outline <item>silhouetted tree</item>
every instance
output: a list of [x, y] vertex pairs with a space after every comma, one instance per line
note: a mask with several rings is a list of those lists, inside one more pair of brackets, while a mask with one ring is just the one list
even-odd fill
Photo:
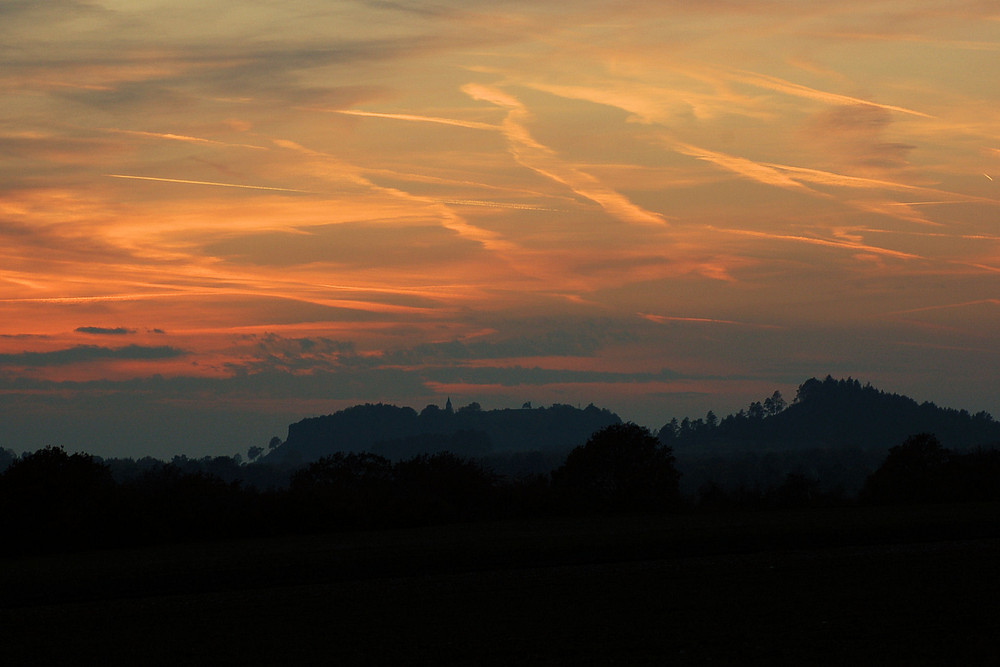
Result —
[[463, 521], [488, 517], [494, 513], [496, 477], [476, 462], [458, 457], [448, 451], [430, 455], [423, 454], [408, 460], [396, 463], [394, 467], [394, 492], [397, 502], [396, 517], [405, 523], [421, 523]]
[[773, 416], [783, 411], [786, 407], [786, 403], [780, 392], [776, 390], [772, 395], [772, 396], [764, 400], [762, 407], [767, 416]]
[[255, 460], [263, 454], [264, 450], [261, 446], [251, 446], [247, 452], [247, 456], [250, 461]]
[[85, 544], [99, 543], [108, 537], [110, 514], [114, 507], [115, 484], [109, 468], [85, 453], [68, 454], [61, 448], [49, 446], [15, 460], [0, 476], [0, 505], [4, 510], [4, 525], [11, 547], [27, 550], [72, 548]]
[[900, 445], [891, 448], [884, 462], [867, 480], [861, 494], [862, 499], [873, 502], [906, 503], [943, 500], [946, 492], [946, 467], [951, 457], [951, 452], [943, 448], [935, 435], [928, 433], [921, 433], [909, 437]]
[[17, 459], [17, 455], [15, 451], [5, 448], [0, 447], [0, 473], [7, 469], [11, 463], [12, 463]]
[[675, 467], [671, 448], [660, 444], [647, 428], [629, 422], [609, 426], [593, 434], [586, 444], [571, 451], [562, 467], [553, 473], [553, 484], [575, 508], [620, 511], [661, 511], [675, 505], [679, 499], [678, 484], [680, 475]]
[[301, 520], [316, 527], [335, 525], [369, 525], [385, 522], [388, 511], [389, 495], [393, 481], [392, 463], [384, 457], [370, 453], [338, 453], [322, 458], [293, 473], [290, 482], [290, 493], [297, 499]]
[[422, 418], [431, 418], [435, 417], [441, 413], [442, 409], [438, 405], [434, 404], [429, 404], [418, 414]]

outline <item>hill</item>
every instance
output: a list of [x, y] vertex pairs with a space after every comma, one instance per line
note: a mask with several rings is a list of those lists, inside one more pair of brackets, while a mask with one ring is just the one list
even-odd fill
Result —
[[298, 463], [312, 461], [337, 452], [372, 452], [397, 460], [424, 453], [447, 450], [462, 456], [478, 457], [499, 453], [567, 450], [585, 442], [594, 431], [623, 421], [613, 412], [590, 405], [583, 409], [557, 404], [549, 407], [491, 410], [483, 410], [475, 403], [453, 411], [449, 403], [444, 410], [432, 404], [419, 413], [411, 408], [382, 404], [358, 405], [330, 415], [305, 419], [290, 425], [286, 441], [267, 456], [269, 462]]
[[793, 403], [787, 405], [778, 392], [763, 402], [755, 402], [747, 409], [719, 420], [710, 413], [705, 419], [672, 421], [657, 432], [662, 443], [673, 448], [682, 477], [682, 491], [696, 494], [707, 485], [730, 492], [741, 490], [753, 493], [784, 484], [792, 474], [824, 490], [853, 495], [884, 459], [889, 449], [904, 442], [909, 436], [920, 433], [934, 433], [945, 448], [958, 452], [1000, 446], [1000, 423], [987, 413], [941, 408], [930, 402], [919, 403], [906, 396], [883, 391], [851, 378], [838, 380], [828, 376], [823, 380], [812, 378], [800, 385]]
[[822, 448], [856, 448], [884, 453], [913, 434], [924, 432], [935, 434], [945, 448], [964, 450], [1000, 443], [1000, 423], [985, 411], [972, 415], [967, 411], [939, 407], [930, 402], [918, 403], [909, 397], [880, 390], [851, 378], [838, 380], [828, 376], [823, 381], [812, 378], [801, 385], [793, 402], [786, 407], [780, 393], [713, 424], [711, 419], [667, 424], [659, 432], [661, 440], [674, 448], [677, 453], [691, 454], [698, 450], [705, 454], [718, 455], [748, 452], [783, 451]]

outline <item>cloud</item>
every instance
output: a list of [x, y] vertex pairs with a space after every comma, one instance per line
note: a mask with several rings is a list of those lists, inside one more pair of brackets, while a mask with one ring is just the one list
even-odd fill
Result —
[[107, 176], [113, 178], [152, 181], [170, 183], [200, 185], [222, 187], [256, 190], [274, 191], [307, 194], [317, 194], [310, 191], [276, 187], [256, 185], [224, 183], [194, 180], [131, 175], [115, 174], [107, 174]]
[[674, 149], [683, 154], [712, 163], [722, 168], [761, 183], [792, 190], [800, 191], [819, 196], [826, 196], [821, 193], [805, 186], [773, 166], [756, 162], [746, 158], [725, 154], [679, 142], [674, 144]]
[[680, 323], [701, 324], [712, 324], [763, 329], [782, 329], [782, 326], [721, 319], [693, 317], [669, 316], [645, 313], [639, 313], [639, 316], [656, 323], [663, 324], [676, 322]]
[[160, 360], [173, 359], [186, 355], [186, 351], [168, 346], [146, 346], [132, 345], [116, 348], [112, 348], [88, 345], [81, 345], [70, 348], [44, 352], [27, 352], [0, 354], [0, 366], [21, 367], [48, 367], [107, 360]]
[[75, 331], [81, 333], [99, 335], [125, 335], [137, 333], [135, 329], [130, 329], [123, 327], [108, 328], [104, 327], [86, 326], [76, 327]]
[[321, 373], [344, 372], [371, 366], [358, 357], [354, 343], [325, 337], [285, 338], [272, 333], [251, 340], [251, 345], [238, 347], [236, 351], [241, 360], [224, 364], [227, 370], [237, 376], [283, 373], [316, 375]]
[[513, 96], [497, 88], [478, 84], [466, 84], [462, 90], [473, 99], [485, 101], [509, 110], [501, 126], [511, 153], [518, 162], [542, 175], [566, 186], [579, 195], [596, 203], [612, 216], [626, 223], [663, 226], [667, 221], [659, 214], [642, 208], [620, 193], [605, 185], [595, 177], [562, 160], [554, 151], [535, 140], [526, 127], [531, 115], [525, 106]]
[[766, 239], [779, 240], [851, 250], [892, 257], [899, 259], [926, 259], [918, 255], [865, 244], [857, 242], [834, 240], [796, 235], [772, 233], [739, 229], [719, 229], [719, 231], [731, 234], [748, 236]]
[[501, 126], [479, 122], [445, 118], [425, 116], [410, 114], [382, 113], [358, 110], [336, 109], [325, 110], [326, 111], [346, 115], [361, 117], [376, 118], [446, 125], [469, 129], [475, 129], [498, 132], [502, 130]]
[[834, 157], [836, 161], [856, 170], [877, 172], [904, 168], [908, 163], [907, 156], [914, 146], [909, 144], [886, 141], [884, 135], [892, 120], [892, 114], [886, 109], [868, 104], [853, 104], [833, 107], [816, 115], [806, 128], [807, 139], [815, 146], [814, 153], [824, 157]]
[[395, 267], [433, 266], [443, 273], [449, 264], [460, 262], [479, 252], [479, 244], [428, 220], [422, 223], [401, 224], [380, 221], [364, 222], [344, 222], [332, 225], [314, 226], [290, 232], [270, 232], [234, 236], [209, 243], [204, 246], [204, 253], [232, 262], [284, 267], [315, 263], [331, 266], [366, 268], [377, 262], [389, 263]]
[[213, 146], [217, 146], [247, 148], [257, 150], [267, 150], [266, 147], [256, 145], [237, 143], [232, 143], [198, 137], [169, 133], [165, 133], [109, 128], [106, 132], [153, 139], [158, 139]]
[[420, 372], [430, 383], [437, 384], [489, 385], [510, 386], [530, 385], [534, 386], [576, 384], [594, 384], [643, 383], [662, 382], [685, 378], [683, 374], [667, 369], [651, 372], [618, 372], [587, 370], [552, 369], [539, 367], [505, 366], [500, 367], [488, 366], [450, 366], [428, 368]]
[[934, 118], [929, 114], [898, 106], [877, 103], [873, 101], [820, 90], [785, 80], [774, 76], [743, 70], [734, 69], [728, 72], [732, 79], [743, 83], [793, 96], [811, 99], [837, 105], [862, 105], [899, 113], [926, 118]]

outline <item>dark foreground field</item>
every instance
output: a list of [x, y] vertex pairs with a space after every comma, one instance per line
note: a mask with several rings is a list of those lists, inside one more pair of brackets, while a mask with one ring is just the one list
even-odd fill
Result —
[[0, 561], [0, 634], [4, 664], [505, 664], [996, 664], [1000, 645], [1000, 506], [993, 504], [910, 509], [862, 508], [643, 518], [558, 519], [152, 548]]

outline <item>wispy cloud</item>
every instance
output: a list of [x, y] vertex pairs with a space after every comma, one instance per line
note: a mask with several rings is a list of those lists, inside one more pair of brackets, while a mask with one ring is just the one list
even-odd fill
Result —
[[767, 185], [806, 192], [819, 196], [827, 196], [805, 186], [774, 166], [757, 162], [744, 158], [725, 154], [681, 143], [674, 143], [673, 147], [679, 152], [714, 164], [722, 168]]
[[919, 255], [861, 243], [842, 240], [836, 240], [796, 235], [782, 234], [740, 229], [719, 229], [718, 231], [730, 234], [775, 240], [779, 240], [814, 245], [857, 251], [902, 259], [916, 260], [924, 258]]
[[732, 326], [753, 328], [758, 329], [781, 329], [786, 327], [775, 325], [745, 322], [732, 320], [710, 318], [669, 316], [646, 313], [638, 313], [639, 316], [652, 322], [659, 324], [663, 324], [671, 322], [697, 324], [708, 324]]
[[136, 333], [136, 329], [131, 329], [124, 327], [106, 327], [83, 326], [75, 328], [75, 331], [79, 333], [98, 335], [127, 335]]
[[990, 306], [1000, 306], [1000, 299], [981, 299], [977, 300], [957, 303], [953, 303], [925, 306], [917, 308], [894, 311], [889, 314], [907, 314], [964, 308], [983, 305]]
[[107, 176], [114, 178], [150, 181], [170, 183], [187, 184], [221, 187], [236, 188], [255, 190], [261, 190], [307, 194], [317, 194], [314, 192], [304, 190], [256, 185], [225, 183], [183, 179], [117, 174], [107, 174]]
[[498, 89], [478, 84], [468, 84], [463, 87], [464, 92], [474, 99], [485, 101], [507, 109], [508, 113], [502, 125], [511, 152], [521, 164], [568, 187], [579, 195], [598, 204], [611, 215], [622, 221], [637, 224], [665, 225], [666, 221], [662, 215], [646, 210], [635, 204], [622, 194], [606, 186], [589, 173], [584, 172], [560, 159], [555, 152], [533, 139], [526, 125], [531, 116], [527, 108], [516, 98]]
[[153, 139], [158, 139], [213, 146], [245, 148], [256, 150], [267, 150], [267, 147], [249, 144], [226, 142], [198, 137], [168, 133], [158, 133], [154, 132], [109, 128], [107, 132]]
[[335, 109], [312, 109], [345, 115], [416, 122], [446, 125], [464, 128], [491, 131], [503, 131], [501, 126], [480, 122], [410, 114], [386, 113], [357, 110]]
[[735, 69], [730, 71], [729, 75], [733, 80], [743, 83], [793, 96], [800, 97], [837, 105], [862, 105], [874, 107], [888, 111], [926, 118], [934, 118], [929, 114], [899, 106], [878, 103], [873, 101], [850, 96], [816, 89], [782, 79], [778, 77], [750, 71]]

